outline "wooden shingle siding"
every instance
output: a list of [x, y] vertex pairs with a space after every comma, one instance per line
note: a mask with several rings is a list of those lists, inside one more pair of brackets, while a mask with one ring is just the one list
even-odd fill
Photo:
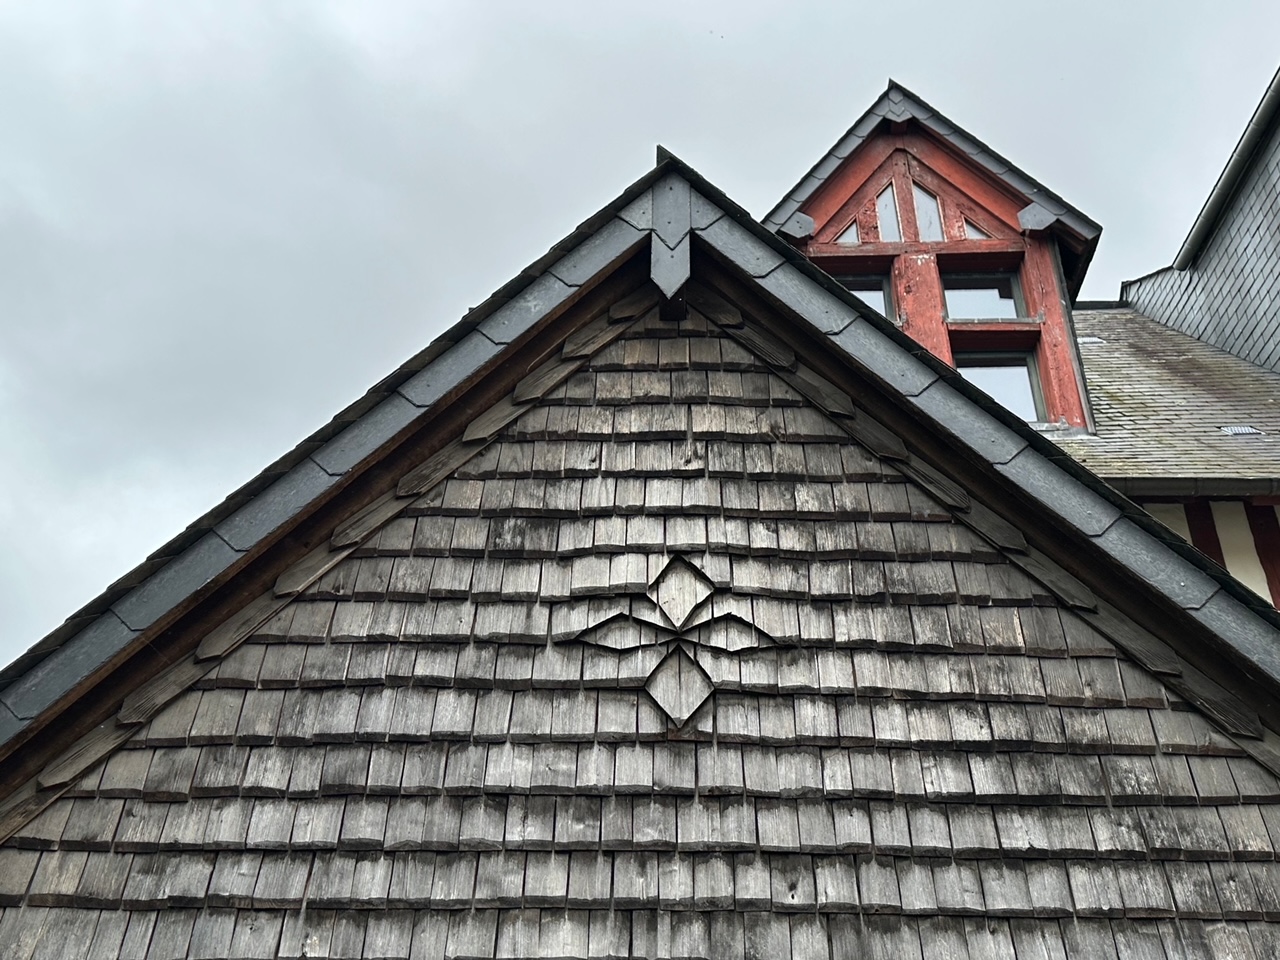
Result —
[[683, 325], [637, 324], [500, 429], [494, 441], [360, 543], [0, 848], [0, 956], [26, 960], [58, 950], [90, 957], [889, 957], [1160, 956], [1271, 955], [1280, 918], [1280, 782], [1205, 718], [912, 478], [907, 463], [877, 458], [762, 359], [694, 312]]

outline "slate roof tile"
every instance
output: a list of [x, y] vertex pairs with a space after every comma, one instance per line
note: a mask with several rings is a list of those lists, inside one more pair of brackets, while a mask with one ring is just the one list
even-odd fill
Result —
[[[1280, 475], [1280, 414], [1274, 402], [1280, 376], [1127, 309], [1077, 310], [1074, 317], [1097, 435], [1058, 438], [1056, 442], [1080, 462], [1121, 489], [1137, 494], [1162, 489], [1189, 494], [1214, 492], [1213, 481], [1230, 478], [1268, 483]], [[1232, 424], [1250, 424], [1262, 435], [1228, 436], [1219, 428]], [[1270, 486], [1255, 492], [1271, 493]]]

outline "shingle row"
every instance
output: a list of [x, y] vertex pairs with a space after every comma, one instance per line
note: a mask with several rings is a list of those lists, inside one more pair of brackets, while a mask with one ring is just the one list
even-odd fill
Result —
[[[635, 957], [740, 960], [794, 955], [812, 958], [872, 957], [917, 960], [938, 955], [1030, 960], [1048, 956], [1085, 956], [1107, 960], [1135, 957], [1194, 957], [1212, 960], [1261, 960], [1280, 951], [1275, 924], [1253, 921], [936, 917], [719, 911], [543, 909], [483, 909], [461, 911], [390, 909], [378, 911], [315, 909], [298, 911], [221, 908], [132, 911], [30, 907], [0, 914], [0, 948], [14, 960], [40, 960], [68, 955], [139, 960], [264, 960], [323, 956], [383, 960], [467, 960], [542, 957], [630, 960]], [[57, 930], [57, 936], [39, 942], [35, 933]]]
[[783, 913], [863, 912], [937, 916], [980, 915], [991, 917], [1170, 918], [1280, 920], [1280, 863], [1259, 861], [1239, 863], [1120, 860], [961, 860], [864, 855], [826, 856], [797, 853], [723, 853], [684, 855], [645, 851], [607, 853], [532, 851], [395, 852], [226, 852], [191, 855], [53, 852], [6, 855], [5, 901], [12, 906], [24, 897], [28, 906], [145, 909], [188, 907], [401, 909], [430, 907], [453, 910], [491, 907], [631, 909], [658, 907], [680, 911], [771, 910]]
[[[858, 523], [841, 522], [833, 531], [823, 531], [824, 523], [788, 519], [640, 514], [557, 518], [500, 515], [511, 509], [510, 488], [499, 498], [480, 507], [493, 516], [405, 516], [390, 523], [355, 555], [387, 557], [446, 557], [508, 559], [567, 559], [594, 554], [649, 554], [666, 552], [727, 554], [731, 557], [780, 557], [817, 562], [834, 557], [852, 557], [860, 553], [874, 553], [876, 558], [904, 560], [953, 559], [993, 563], [1002, 560], [991, 546], [965, 527], [949, 523], [909, 521], [901, 517], [915, 497], [915, 487], [895, 485], [908, 495], [903, 512], [877, 497], [877, 505], [855, 515]], [[877, 520], [868, 520], [874, 508]]]
[[[648, 694], [618, 686], [618, 680], [601, 673], [598, 688], [544, 689], [475, 690], [470, 688], [413, 686], [338, 686], [285, 690], [214, 689], [188, 692], [170, 712], [152, 722], [145, 735], [157, 746], [216, 744], [282, 744], [439, 741], [615, 743], [668, 738]], [[935, 748], [948, 747], [970, 750], [1012, 749], [1089, 754], [1165, 753], [1228, 754], [1242, 752], [1195, 713], [1167, 708], [1072, 706], [1016, 702], [1008, 684], [976, 684], [976, 693], [951, 699], [902, 699], [893, 695], [829, 696], [806, 694], [755, 695], [725, 690], [713, 695], [684, 736], [708, 740], [713, 733], [723, 742]], [[785, 674], [743, 673], [737, 687], [785, 683]], [[660, 650], [648, 661], [656, 665]]]
[[1075, 858], [1243, 861], [1275, 859], [1280, 823], [1273, 804], [1215, 804], [1196, 807], [1194, 796], [1173, 797], [1170, 805], [1107, 806], [1096, 796], [1092, 806], [1035, 805], [1037, 796], [1006, 798], [1004, 804], [964, 802], [947, 803], [803, 797], [550, 796], [546, 793], [473, 795], [282, 797], [276, 797], [221, 797], [160, 804], [137, 800], [60, 800], [0, 853], [15, 877], [32, 850], [142, 852], [219, 850], [422, 849], [441, 851], [503, 849], [828, 852], [983, 858], [1071, 859]]

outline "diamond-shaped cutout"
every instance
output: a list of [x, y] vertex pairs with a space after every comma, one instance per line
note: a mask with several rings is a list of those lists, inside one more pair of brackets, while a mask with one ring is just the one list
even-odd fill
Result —
[[667, 565], [650, 586], [648, 594], [678, 630], [684, 626], [695, 608], [713, 593], [713, 586], [703, 573], [697, 570], [683, 558], [675, 557]]
[[637, 621], [620, 615], [586, 631], [573, 638], [571, 642], [582, 642], [622, 651], [665, 643], [674, 637], [664, 626], [659, 627], [649, 623]]
[[648, 678], [644, 687], [677, 727], [682, 726], [698, 709], [712, 693], [713, 686], [705, 671], [682, 649], [678, 647], [663, 660]]

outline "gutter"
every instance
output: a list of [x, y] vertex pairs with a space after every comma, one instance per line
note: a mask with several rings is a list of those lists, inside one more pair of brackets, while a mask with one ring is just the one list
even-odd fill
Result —
[[1173, 264], [1175, 270], [1184, 271], [1190, 266], [1213, 231], [1223, 210], [1251, 165], [1257, 149], [1280, 108], [1280, 70], [1278, 70], [1245, 129], [1230, 158], [1177, 254]]

